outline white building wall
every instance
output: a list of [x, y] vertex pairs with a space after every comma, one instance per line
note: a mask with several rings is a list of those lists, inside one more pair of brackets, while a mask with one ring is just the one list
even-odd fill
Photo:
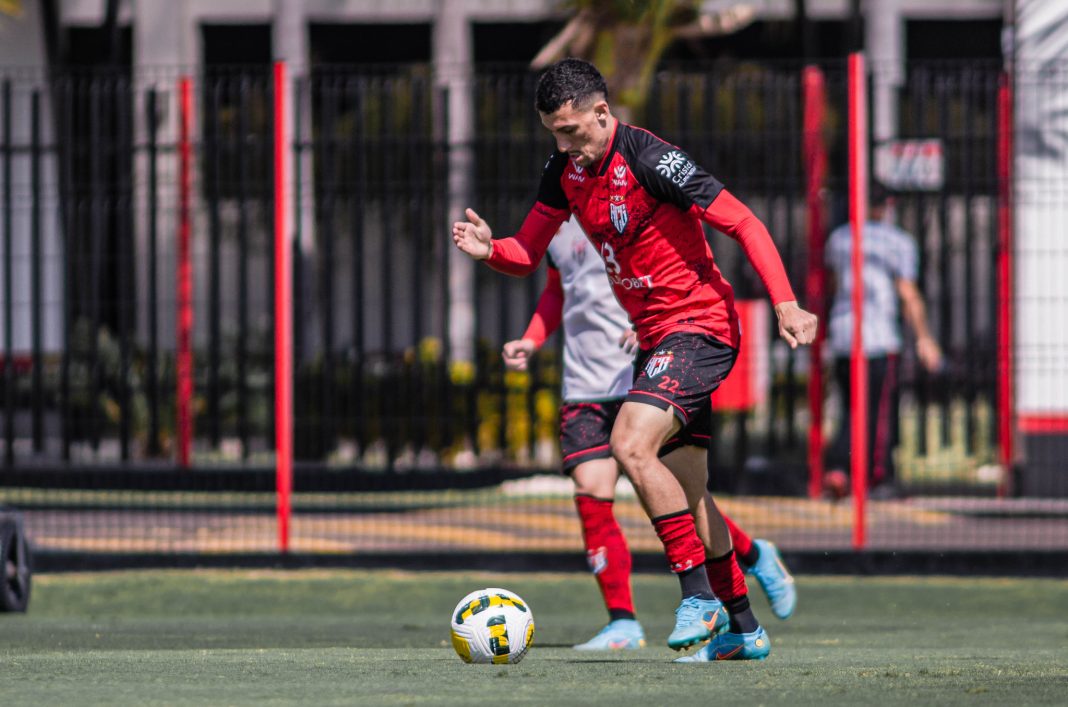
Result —
[[[31, 140], [31, 95], [35, 89], [40, 92], [40, 140], [45, 146], [53, 142], [50, 102], [44, 79], [45, 51], [40, 27], [39, 2], [24, 2], [22, 17], [0, 16], [0, 66], [5, 68], [0, 77], [10, 79], [12, 88], [11, 135], [15, 150], [12, 156], [11, 175], [12, 206], [10, 218], [12, 228], [11, 253], [13, 259], [12, 290], [12, 351], [17, 358], [31, 353], [33, 338], [31, 285], [32, 221], [31, 156], [28, 150]], [[44, 351], [59, 351], [63, 343], [63, 253], [58, 225], [59, 203], [56, 159], [47, 155], [40, 160], [41, 197], [41, 295], [43, 304], [41, 340]], [[4, 296], [6, 290], [2, 262], [5, 235], [0, 225], [0, 351], [5, 350], [8, 343], [5, 338], [7, 303]], [[4, 170], [0, 169], [0, 194], [3, 189]]]
[[1027, 417], [1068, 419], [1068, 203], [1068, 3], [1051, 0], [1018, 0], [1015, 33], [1016, 56], [1016, 169], [1015, 188], [1016, 210], [1016, 324], [1017, 412], [1023, 422]]

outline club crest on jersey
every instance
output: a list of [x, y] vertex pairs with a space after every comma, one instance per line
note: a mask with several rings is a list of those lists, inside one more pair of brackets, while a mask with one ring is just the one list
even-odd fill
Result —
[[674, 357], [673, 352], [660, 350], [653, 354], [647, 361], [644, 369], [647, 377], [654, 378], [666, 370], [669, 365], [673, 362]]
[[627, 209], [625, 203], [610, 203], [609, 206], [611, 220], [618, 233], [623, 234], [629, 219]]

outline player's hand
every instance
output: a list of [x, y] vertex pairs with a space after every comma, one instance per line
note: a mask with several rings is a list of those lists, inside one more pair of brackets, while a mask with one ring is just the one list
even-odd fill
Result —
[[618, 342], [621, 349], [626, 353], [634, 355], [638, 350], [639, 346], [638, 339], [636, 331], [633, 329], [626, 329], [620, 336]]
[[811, 344], [815, 339], [817, 331], [818, 319], [815, 315], [801, 308], [795, 300], [781, 303], [775, 306], [775, 310], [778, 320], [779, 334], [794, 350], [800, 345]]
[[532, 340], [528, 339], [519, 339], [505, 343], [502, 350], [502, 356], [506, 367], [512, 370], [523, 371], [528, 369], [529, 361], [538, 348]]
[[935, 372], [941, 369], [943, 361], [943, 355], [940, 348], [935, 340], [929, 336], [918, 338], [916, 343], [918, 358], [925, 369], [931, 372]]
[[452, 233], [454, 243], [460, 250], [476, 260], [484, 260], [490, 257], [493, 249], [492, 242], [492, 231], [486, 222], [472, 209], [468, 208], [464, 211], [468, 221], [464, 222], [458, 221], [453, 224]]

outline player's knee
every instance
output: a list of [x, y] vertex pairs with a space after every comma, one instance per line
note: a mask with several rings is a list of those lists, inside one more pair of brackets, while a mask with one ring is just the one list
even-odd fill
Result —
[[626, 472], [633, 477], [637, 473], [651, 460], [656, 458], [656, 450], [647, 440], [635, 435], [619, 435], [613, 434], [610, 443], [612, 455]]

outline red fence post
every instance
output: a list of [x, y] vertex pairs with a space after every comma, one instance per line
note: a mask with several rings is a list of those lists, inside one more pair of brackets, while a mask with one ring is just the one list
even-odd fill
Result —
[[851, 476], [854, 507], [853, 546], [856, 550], [863, 549], [866, 543], [865, 503], [868, 466], [867, 375], [867, 363], [863, 347], [863, 227], [867, 216], [868, 140], [867, 92], [865, 61], [862, 53], [849, 54], [848, 66], [849, 204], [850, 221], [852, 230], [851, 266], [853, 279], [852, 300], [853, 327], [850, 370], [851, 462]]
[[179, 78], [178, 92], [179, 96], [179, 203], [177, 243], [177, 280], [176, 425], [177, 462], [180, 467], [187, 468], [190, 462], [193, 422], [192, 406], [193, 388], [193, 358], [192, 354], [193, 298], [191, 255], [191, 210], [192, 188], [191, 168], [192, 162], [191, 131], [192, 107], [192, 82], [188, 76]]
[[823, 463], [823, 375], [822, 350], [826, 332], [824, 245], [824, 229], [823, 206], [821, 194], [827, 171], [827, 152], [823, 137], [826, 89], [823, 71], [815, 66], [806, 66], [802, 75], [803, 124], [802, 147], [806, 183], [808, 258], [808, 271], [806, 281], [807, 306], [822, 318], [816, 337], [810, 348], [810, 367], [808, 385], [810, 420], [808, 447], [809, 484], [808, 493], [810, 498], [818, 498], [822, 491]]
[[998, 497], [1004, 497], [1011, 493], [1011, 471], [1015, 456], [1014, 439], [1013, 315], [1013, 270], [1014, 266], [1013, 251], [1013, 93], [1009, 73], [1003, 73], [1000, 79], [998, 94], [997, 153], [998, 187], [998, 244], [997, 267], [998, 314], [997, 325], [997, 364], [998, 382], [997, 409], [1001, 464], [1004, 472], [998, 488]]
[[291, 507], [292, 473], [292, 271], [286, 217], [286, 187], [288, 178], [285, 156], [288, 148], [285, 118], [286, 100], [286, 64], [280, 61], [274, 63], [274, 179], [275, 337], [275, 418], [276, 440], [276, 506], [279, 552], [288, 553]]

